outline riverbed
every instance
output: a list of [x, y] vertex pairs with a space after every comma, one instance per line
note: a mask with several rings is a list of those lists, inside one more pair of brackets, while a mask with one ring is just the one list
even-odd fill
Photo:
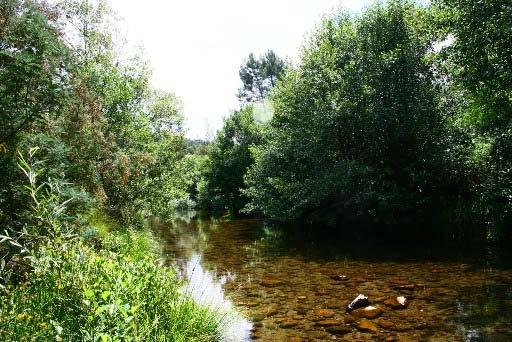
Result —
[[[392, 244], [366, 244], [362, 241], [337, 241], [333, 238], [318, 240], [309, 235], [284, 229], [278, 224], [265, 221], [248, 219], [230, 220], [200, 218], [192, 212], [177, 216], [170, 224], [151, 219], [152, 227], [161, 244], [164, 261], [177, 269], [188, 279], [187, 289], [199, 302], [240, 313], [226, 323], [226, 341], [325, 341], [332, 340], [355, 341], [373, 340], [392, 341], [512, 341], [512, 264], [508, 258], [488, 248], [468, 253], [459, 253], [456, 248], [417, 248], [399, 240]], [[357, 310], [347, 313], [346, 307], [359, 293], [367, 296], [372, 309], [371, 315]], [[396, 305], [396, 297], [406, 299], [405, 305]]]

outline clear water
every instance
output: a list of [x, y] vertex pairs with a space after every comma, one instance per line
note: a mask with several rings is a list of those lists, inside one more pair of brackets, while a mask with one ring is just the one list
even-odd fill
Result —
[[[369, 340], [396, 341], [512, 341], [512, 261], [492, 250], [483, 250], [460, 253], [459, 247], [449, 249], [412, 246], [395, 239], [395, 243], [359, 240], [347, 241], [326, 237], [320, 239], [259, 220], [225, 220], [199, 219], [191, 212], [166, 224], [154, 219], [151, 224], [162, 245], [162, 251], [166, 262], [178, 268], [188, 280], [187, 290], [200, 302], [218, 307], [229, 313], [224, 326], [226, 341], [315, 341], [338, 340], [354, 341]], [[361, 319], [345, 312], [346, 305], [360, 293], [367, 295], [372, 305], [382, 309], [381, 316], [369, 320], [372, 331], [361, 325]], [[402, 295], [408, 298], [408, 306], [404, 310], [395, 310], [384, 305], [384, 300]], [[348, 279], [341, 281], [334, 279], [336, 275], [345, 275]], [[234, 314], [234, 309], [241, 314]]]

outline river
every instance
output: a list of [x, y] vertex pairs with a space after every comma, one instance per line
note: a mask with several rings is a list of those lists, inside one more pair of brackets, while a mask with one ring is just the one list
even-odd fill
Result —
[[[395, 244], [365, 243], [365, 239], [354, 241], [340, 241], [334, 238], [317, 239], [307, 234], [292, 231], [263, 220], [241, 219], [237, 220], [201, 219], [193, 211], [178, 216], [170, 223], [150, 220], [153, 230], [160, 241], [165, 262], [178, 269], [188, 280], [187, 290], [201, 303], [219, 307], [232, 313], [224, 324], [226, 341], [324, 341], [333, 340], [356, 341], [374, 340], [389, 341], [512, 341], [512, 263], [510, 258], [489, 248], [462, 254], [457, 248], [416, 247], [397, 239]], [[371, 306], [369, 310], [359, 309], [347, 314], [345, 307], [359, 294], [367, 295]], [[404, 297], [405, 305], [396, 304], [396, 297]]]

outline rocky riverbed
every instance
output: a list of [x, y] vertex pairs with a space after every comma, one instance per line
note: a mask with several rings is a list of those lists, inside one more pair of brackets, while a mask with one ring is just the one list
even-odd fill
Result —
[[[255, 220], [219, 221], [180, 220], [171, 225], [159, 225], [156, 229], [162, 240], [164, 253], [170, 262], [182, 267], [190, 260], [191, 255], [200, 255], [201, 269], [210, 274], [215, 285], [222, 288], [223, 294], [252, 324], [249, 336], [239, 335], [238, 340], [249, 339], [261, 341], [319, 341], [334, 340], [357, 341], [366, 340], [401, 341], [512, 341], [512, 269], [502, 265], [498, 267], [474, 258], [430, 257], [423, 258], [370, 256], [361, 257], [348, 255], [330, 245], [303, 243], [282, 243], [286, 238], [263, 222]], [[368, 303], [354, 310], [347, 310], [347, 306], [361, 293], [368, 297]], [[194, 286], [212, 286], [207, 284], [190, 284]]]

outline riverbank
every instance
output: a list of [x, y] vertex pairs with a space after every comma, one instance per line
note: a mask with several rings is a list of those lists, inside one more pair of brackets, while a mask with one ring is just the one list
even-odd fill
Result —
[[146, 230], [127, 229], [119, 226], [101, 214], [96, 213], [88, 217], [87, 229], [79, 231], [77, 235], [61, 236], [43, 241], [33, 250], [9, 261], [10, 281], [1, 289], [0, 314], [0, 335], [4, 341], [43, 340], [117, 341], [122, 340], [145, 341], [220, 341], [220, 314], [205, 306], [201, 306], [182, 290], [182, 281], [172, 269], [161, 265], [158, 246], [151, 233]]

